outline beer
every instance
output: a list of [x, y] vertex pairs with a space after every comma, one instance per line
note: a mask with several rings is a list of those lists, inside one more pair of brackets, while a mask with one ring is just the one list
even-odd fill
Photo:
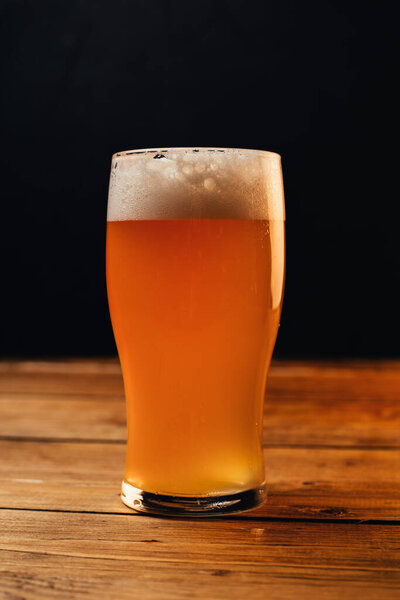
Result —
[[[199, 202], [193, 194], [184, 199], [185, 185], [181, 183], [179, 198], [157, 199], [156, 192], [140, 215], [153, 218], [138, 218], [132, 207], [138, 204], [138, 194], [128, 198], [127, 212], [110, 210], [107, 231], [107, 282], [110, 312], [124, 379], [127, 409], [128, 435], [125, 475], [125, 487], [155, 495], [196, 498], [225, 497], [260, 488], [265, 480], [262, 447], [263, 402], [267, 373], [278, 328], [281, 308], [284, 266], [284, 223], [282, 213], [271, 219], [243, 210], [248, 201], [242, 198], [232, 203], [225, 195], [224, 208], [215, 212], [216, 191], [200, 169], [195, 183], [203, 182]], [[191, 174], [200, 163], [196, 155], [195, 160], [181, 162], [180, 169]], [[163, 172], [159, 193], [170, 187]], [[133, 183], [141, 188], [137, 179]]]

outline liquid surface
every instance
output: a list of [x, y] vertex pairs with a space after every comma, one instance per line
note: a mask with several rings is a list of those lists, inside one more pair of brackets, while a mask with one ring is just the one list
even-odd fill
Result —
[[107, 281], [110, 311], [124, 378], [127, 404], [128, 438], [125, 479], [134, 486], [148, 491], [174, 495], [203, 495], [227, 493], [253, 488], [264, 481], [264, 469], [261, 445], [263, 402], [266, 376], [278, 328], [282, 298], [284, 259], [284, 221], [225, 219], [180, 219], [174, 220], [111, 221], [107, 227]]

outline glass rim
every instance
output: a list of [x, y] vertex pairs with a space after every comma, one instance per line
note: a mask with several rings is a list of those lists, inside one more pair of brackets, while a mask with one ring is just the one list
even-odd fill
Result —
[[281, 155], [277, 152], [264, 150], [243, 148], [223, 147], [203, 147], [199, 146], [189, 147], [172, 147], [161, 146], [153, 148], [146, 148], [126, 150], [117, 152], [112, 155], [112, 159], [119, 157], [128, 157], [134, 155], [149, 153], [149, 154], [169, 152], [190, 151], [195, 153], [200, 152], [217, 152], [238, 153], [242, 152], [245, 153], [258, 154], [261, 156], [268, 156], [272, 158], [276, 158], [281, 159]]

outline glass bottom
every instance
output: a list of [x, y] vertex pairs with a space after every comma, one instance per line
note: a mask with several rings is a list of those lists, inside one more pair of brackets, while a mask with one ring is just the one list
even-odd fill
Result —
[[173, 496], [148, 492], [135, 487], [123, 480], [121, 498], [123, 503], [136, 511], [144, 513], [171, 516], [208, 517], [239, 513], [256, 508], [266, 501], [267, 495], [265, 484], [253, 489], [230, 494], [194, 497], [188, 496]]

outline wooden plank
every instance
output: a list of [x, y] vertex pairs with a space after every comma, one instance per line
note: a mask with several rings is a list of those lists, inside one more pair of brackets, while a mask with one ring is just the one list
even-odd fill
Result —
[[277, 398], [284, 399], [303, 398], [319, 400], [323, 399], [327, 402], [332, 402], [340, 398], [347, 400], [367, 400], [371, 401], [392, 400], [399, 400], [400, 392], [400, 372], [389, 370], [359, 369], [352, 372], [347, 369], [328, 369], [320, 368], [314, 373], [312, 369], [294, 369], [290, 366], [272, 369], [267, 386], [267, 398]]
[[0, 392], [4, 392], [36, 394], [40, 393], [61, 394], [84, 394], [123, 395], [123, 385], [120, 366], [117, 358], [107, 359], [80, 359], [45, 361], [0, 361]]
[[[290, 445], [305, 446], [400, 447], [400, 400], [370, 400], [337, 398], [333, 403], [321, 396], [317, 399], [293, 397], [289, 399], [275, 397], [265, 403], [264, 429], [264, 444], [270, 446], [286, 446]], [[89, 395], [4, 393], [0, 394], [0, 437], [6, 438], [107, 440], [124, 442], [126, 438], [125, 417], [125, 402], [122, 395]]]
[[[372, 372], [376, 374], [385, 373], [399, 374], [400, 359], [381, 359], [377, 360], [361, 359], [309, 360], [279, 360], [273, 359], [271, 367], [271, 371], [277, 376], [294, 376], [315, 378], [323, 373], [328, 376], [339, 375], [343, 378], [354, 378], [359, 373]], [[55, 373], [84, 374], [113, 374], [120, 373], [118, 357], [107, 357], [105, 358], [75, 358], [44, 360], [11, 360], [1, 359], [0, 364], [0, 374], [36, 374], [40, 373], [47, 374]]]
[[276, 396], [268, 399], [265, 404], [263, 441], [265, 445], [319, 446], [358, 447], [385, 447], [400, 448], [400, 398], [363, 399], [362, 397], [351, 397], [347, 394], [339, 395], [330, 401], [321, 391], [317, 399], [298, 394], [288, 399]]
[[125, 401], [122, 395], [117, 396], [103, 395], [88, 395], [48, 394], [0, 393], [0, 438], [59, 439], [105, 440], [125, 442], [126, 437]]
[[288, 600], [310, 599], [317, 600], [396, 600], [398, 596], [399, 578], [397, 572], [382, 570], [370, 570], [320, 568], [311, 566], [302, 568], [281, 566], [236, 566], [232, 568], [231, 563], [217, 562], [212, 565], [186, 563], [184, 557], [177, 563], [150, 561], [133, 561], [118, 559], [92, 559], [49, 555], [32, 552], [6, 552], [0, 552], [0, 592], [6, 600], [43, 600], [47, 598], [62, 600], [175, 600], [195, 598], [213, 600]]
[[398, 542], [398, 527], [379, 525], [353, 524], [260, 522], [252, 520], [173, 520], [152, 518], [136, 515], [93, 515], [22, 511], [0, 511], [0, 595], [40, 600], [45, 597], [70, 598], [156, 598], [259, 599], [267, 597], [272, 599], [319, 598], [328, 600], [340, 598], [393, 599], [400, 583], [400, 552]]
[[[400, 447], [400, 361], [382, 362], [351, 363], [351, 365], [324, 364], [316, 366], [309, 363], [275, 363], [271, 370], [265, 407], [264, 443], [269, 445], [348, 446]], [[123, 388], [119, 365], [116, 360], [82, 360], [75, 361], [0, 363], [0, 436], [62, 439], [125, 440]], [[79, 400], [79, 410], [77, 410], [74, 400]]]
[[[400, 359], [347, 359], [323, 360], [316, 359], [296, 360], [287, 359], [281, 360], [272, 359], [271, 371], [278, 375], [282, 373], [285, 377], [289, 369], [290, 374], [306, 377], [317, 377], [322, 371], [329, 376], [337, 374], [347, 378], [353, 378], [355, 373], [360, 372], [390, 373], [394, 374], [399, 372]], [[110, 373], [121, 373], [118, 356], [99, 358], [59, 358], [48, 360], [13, 360], [1, 359], [0, 364], [0, 374], [9, 373], [81, 373], [95, 374]]]
[[[400, 520], [400, 450], [314, 449], [266, 448], [265, 453], [269, 498], [267, 504], [251, 514], [258, 517], [323, 519]], [[1, 441], [0, 446], [0, 507], [9, 508], [111, 512], [123, 513], [129, 511], [119, 500], [119, 491], [124, 461], [125, 445], [104, 443], [58, 442], [50, 443]]]
[[115, 373], [98, 374], [94, 373], [55, 372], [47, 373], [39, 372], [2, 373], [0, 376], [0, 392], [35, 394], [69, 394], [73, 395], [90, 394], [97, 394], [113, 396], [122, 396], [124, 392], [122, 377], [119, 371]]
[[30, 511], [0, 510], [0, 548], [4, 550], [30, 552], [34, 541], [36, 551], [51, 554], [96, 558], [147, 559], [162, 560], [174, 562], [181, 557], [181, 551], [185, 551], [185, 561], [212, 563], [219, 557], [234, 564], [258, 564], [266, 562], [267, 557], [271, 562], [303, 566], [312, 562], [316, 566], [380, 568], [400, 571], [399, 526], [372, 524], [301, 522], [290, 523], [277, 521], [261, 522], [257, 520], [217, 519], [178, 519], [156, 518], [134, 513], [127, 515], [108, 515]]
[[120, 375], [121, 371], [119, 361], [117, 357], [109, 357], [107, 358], [76, 358], [45, 360], [10, 360], [2, 359], [0, 362], [0, 376], [6, 375], [21, 376], [25, 374], [38, 375], [62, 374], [77, 375]]
[[[358, 361], [341, 363], [317, 363], [288, 361], [286, 362], [274, 362], [270, 370], [268, 386], [268, 395], [272, 398], [276, 396], [286, 398], [296, 396], [319, 397], [321, 392], [326, 399], [336, 399], [346, 393], [348, 397], [370, 399], [374, 399], [399, 397], [400, 381], [400, 361]], [[116, 359], [107, 359], [91, 360], [84, 359], [65, 361], [30, 361], [22, 362], [4, 361], [0, 362], [0, 392], [29, 393], [82, 394], [123, 395], [123, 388], [120, 368]]]

